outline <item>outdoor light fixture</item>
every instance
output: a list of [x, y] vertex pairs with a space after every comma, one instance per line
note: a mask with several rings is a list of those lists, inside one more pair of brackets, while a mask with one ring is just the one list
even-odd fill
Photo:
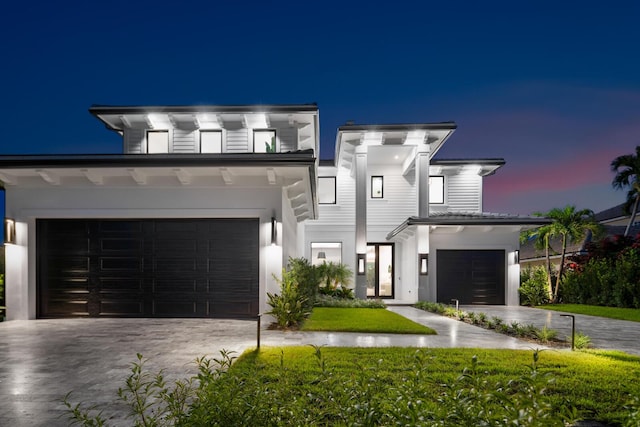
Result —
[[15, 220], [10, 218], [5, 218], [4, 225], [4, 238], [5, 244], [16, 244]]
[[420, 254], [419, 255], [419, 274], [422, 275], [428, 275], [428, 254], [424, 254], [422, 253]]
[[271, 217], [271, 244], [272, 246], [276, 245], [277, 241], [277, 223], [275, 217]]
[[514, 264], [519, 264], [520, 260], [519, 255], [519, 250], [515, 250], [514, 253]]
[[317, 258], [320, 259], [326, 259], [326, 253], [324, 251], [320, 251], [318, 254]]
[[357, 274], [359, 275], [363, 275], [365, 274], [366, 256], [365, 254], [357, 254]]

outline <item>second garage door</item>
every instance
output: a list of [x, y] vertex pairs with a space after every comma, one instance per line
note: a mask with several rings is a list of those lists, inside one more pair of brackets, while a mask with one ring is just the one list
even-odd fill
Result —
[[437, 301], [448, 304], [455, 298], [462, 304], [482, 304], [505, 305], [505, 250], [437, 250]]
[[111, 220], [41, 219], [37, 221], [37, 283], [38, 317], [70, 317], [74, 316], [105, 317], [194, 317], [245, 318], [257, 316], [259, 308], [259, 219], [235, 219], [153, 219]]

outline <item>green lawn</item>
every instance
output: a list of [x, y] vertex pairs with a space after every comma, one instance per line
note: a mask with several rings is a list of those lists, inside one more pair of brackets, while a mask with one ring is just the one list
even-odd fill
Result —
[[[210, 388], [212, 395], [201, 402], [201, 409], [210, 415], [213, 411], [209, 405], [219, 402], [220, 394], [231, 395], [241, 403], [245, 395], [258, 417], [274, 415], [283, 425], [294, 424], [349, 425], [355, 421], [365, 424], [368, 416], [371, 425], [436, 425], [428, 421], [449, 418], [451, 422], [439, 425], [476, 425], [474, 421], [464, 419], [464, 415], [474, 416], [489, 409], [515, 417], [525, 408], [534, 407], [555, 415], [574, 407], [580, 418], [615, 424], [629, 423], [631, 411], [624, 407], [636, 396], [640, 396], [640, 358], [620, 352], [606, 351], [575, 352], [546, 350], [538, 353], [537, 374], [532, 376], [533, 351], [513, 350], [383, 348], [316, 348], [306, 347], [269, 348], [247, 352], [235, 362], [230, 371], [233, 390], [222, 391], [220, 383]], [[565, 425], [540, 421], [516, 425]], [[477, 367], [473, 370], [472, 358], [476, 354], [478, 359]], [[269, 408], [278, 408], [279, 414], [268, 414]], [[465, 368], [471, 368], [464, 377], [460, 375]], [[636, 411], [640, 401], [635, 401]]]
[[411, 334], [437, 334], [434, 330], [425, 326], [421, 325], [385, 309], [356, 308], [315, 307], [311, 315], [303, 324], [301, 329], [304, 331], [324, 331], [347, 332], [380, 333]]
[[609, 307], [575, 304], [557, 304], [555, 305], [549, 305], [539, 306], [536, 308], [579, 314], [583, 314], [608, 318], [640, 322], [640, 309]]

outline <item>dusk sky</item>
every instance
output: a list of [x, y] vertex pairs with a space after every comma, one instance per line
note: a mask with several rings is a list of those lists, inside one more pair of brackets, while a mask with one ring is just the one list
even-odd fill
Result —
[[348, 2], [120, 1], [96, 1], [16, 2], [4, 7], [0, 18], [1, 72], [0, 154], [121, 153], [121, 140], [88, 113], [90, 104], [131, 105], [249, 104], [317, 103], [320, 111], [322, 158], [332, 158], [337, 127], [352, 119], [358, 124], [456, 121], [458, 129], [439, 153], [438, 158], [504, 158], [508, 164], [484, 182], [484, 211], [525, 214], [570, 204], [599, 211], [623, 202], [626, 194], [611, 187], [610, 161], [618, 155], [633, 153], [640, 138], [640, 2], [484, 1]]

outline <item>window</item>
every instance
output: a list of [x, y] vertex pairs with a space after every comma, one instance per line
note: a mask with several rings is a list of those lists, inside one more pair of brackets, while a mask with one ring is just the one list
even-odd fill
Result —
[[254, 130], [254, 153], [270, 153], [277, 152], [276, 141], [276, 130]]
[[321, 243], [311, 243], [311, 260], [313, 265], [321, 265], [326, 262], [342, 263], [342, 259], [341, 248], [342, 244], [339, 242], [323, 242]]
[[371, 179], [371, 198], [383, 198], [383, 176], [372, 176]]
[[429, 204], [444, 204], [445, 202], [444, 180], [444, 176], [429, 176]]
[[168, 153], [169, 151], [169, 131], [147, 131], [147, 153], [151, 154]]
[[222, 131], [200, 131], [200, 153], [222, 153]]
[[318, 204], [336, 204], [336, 177], [318, 177]]

